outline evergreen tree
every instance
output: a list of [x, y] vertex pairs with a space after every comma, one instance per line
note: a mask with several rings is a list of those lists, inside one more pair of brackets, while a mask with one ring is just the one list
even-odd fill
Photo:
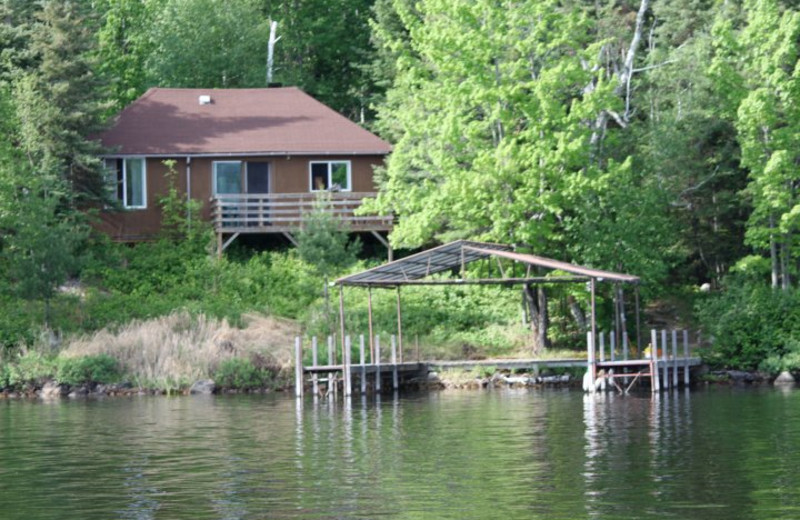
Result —
[[34, 174], [45, 177], [53, 176], [66, 181], [68, 189], [66, 202], [84, 199], [99, 199], [105, 196], [102, 165], [98, 157], [102, 151], [100, 144], [88, 139], [102, 128], [103, 116], [107, 108], [104, 85], [95, 73], [94, 42], [90, 27], [78, 4], [65, 0], [48, 0], [31, 27], [29, 51], [35, 60], [30, 68], [16, 70], [13, 76], [15, 105], [19, 122], [19, 135], [20, 145]]

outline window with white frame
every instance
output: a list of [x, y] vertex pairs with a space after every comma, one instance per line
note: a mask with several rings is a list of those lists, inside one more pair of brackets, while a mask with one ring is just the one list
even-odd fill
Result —
[[231, 194], [239, 194], [244, 192], [243, 175], [243, 167], [241, 161], [215, 161], [213, 164], [213, 179], [214, 195]]
[[146, 185], [146, 159], [129, 157], [125, 158], [106, 159], [107, 181], [110, 198], [120, 201], [123, 207], [127, 209], [143, 209], [147, 208]]
[[310, 164], [310, 191], [351, 191], [351, 166], [350, 161], [312, 161]]

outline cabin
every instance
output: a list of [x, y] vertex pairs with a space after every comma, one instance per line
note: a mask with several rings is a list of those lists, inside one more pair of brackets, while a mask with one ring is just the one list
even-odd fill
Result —
[[[371, 232], [385, 245], [384, 234], [392, 228], [392, 218], [385, 216], [356, 216], [355, 211], [365, 199], [377, 195], [373, 169], [383, 163], [391, 148], [387, 143], [295, 87], [247, 89], [186, 89], [152, 88], [119, 114], [110, 128], [99, 136], [101, 144], [111, 152], [104, 156], [109, 178], [109, 189], [119, 202], [119, 209], [104, 208], [95, 227], [116, 240], [130, 242], [152, 239], [161, 231], [161, 209], [157, 201], [167, 193], [172, 182], [183, 196], [202, 202], [201, 217], [213, 222], [220, 252], [242, 233], [281, 234], [294, 243], [292, 233], [300, 229], [321, 194], [329, 201], [324, 206], [352, 232]], [[177, 174], [169, 178], [167, 161], [171, 161]]]

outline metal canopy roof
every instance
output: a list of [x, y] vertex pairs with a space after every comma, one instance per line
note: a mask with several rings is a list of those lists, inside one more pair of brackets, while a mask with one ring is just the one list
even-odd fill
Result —
[[[593, 269], [533, 255], [512, 252], [510, 246], [498, 244], [460, 240], [446, 244], [336, 280], [338, 285], [359, 285], [363, 286], [394, 285], [401, 285], [423, 279], [433, 274], [458, 268], [468, 263], [492, 256], [505, 258], [529, 265], [551, 269], [557, 269], [571, 274], [593, 279], [627, 283], [639, 283], [640, 279], [636, 276]], [[495, 279], [500, 284], [503, 279]]]
[[602, 270], [594, 269], [530, 254], [517, 253], [508, 251], [490, 251], [469, 247], [477, 251], [482, 251], [489, 255], [503, 257], [523, 263], [535, 266], [564, 271], [572, 274], [596, 279], [598, 281], [608, 281], [626, 283], [638, 283], [641, 281], [639, 277], [631, 275]]

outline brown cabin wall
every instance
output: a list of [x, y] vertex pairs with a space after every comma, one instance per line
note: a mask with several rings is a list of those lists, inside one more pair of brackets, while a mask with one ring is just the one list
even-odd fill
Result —
[[[314, 161], [346, 160], [351, 162], [352, 192], [372, 192], [376, 190], [373, 173], [374, 167], [383, 163], [383, 157], [378, 155], [368, 156], [321, 155], [318, 156], [228, 157], [221, 158], [193, 157], [190, 162], [191, 197], [203, 203], [202, 214], [205, 219], [211, 219], [212, 183], [212, 163], [217, 160], [270, 162], [270, 192], [275, 193], [310, 193], [309, 162]], [[166, 177], [167, 168], [163, 163], [166, 158], [148, 158], [146, 166], [147, 184], [147, 209], [113, 211], [101, 211], [94, 227], [117, 240], [130, 241], [151, 239], [159, 234], [161, 227], [161, 210], [157, 200], [168, 193], [169, 183]], [[180, 194], [186, 194], [187, 157], [172, 158], [175, 162], [176, 177], [175, 182]]]

